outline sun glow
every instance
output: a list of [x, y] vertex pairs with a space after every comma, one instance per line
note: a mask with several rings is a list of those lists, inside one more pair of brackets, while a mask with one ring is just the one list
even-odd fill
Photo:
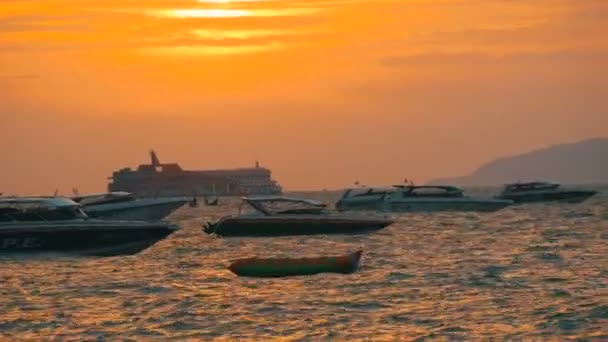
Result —
[[144, 54], [171, 56], [181, 57], [186, 56], [217, 56], [236, 55], [250, 53], [254, 53], [278, 50], [283, 48], [283, 45], [279, 43], [270, 43], [272, 44], [252, 45], [230, 46], [178, 46], [156, 47], [141, 49]]
[[277, 1], [275, 0], [197, 0], [197, 2], [201, 3], [205, 3], [224, 4], [248, 2], [260, 2]]
[[281, 9], [180, 9], [158, 10], [153, 10], [147, 11], [147, 15], [156, 17], [179, 18], [226, 18], [249, 17], [270, 17], [291, 16], [312, 14], [320, 11], [316, 8], [283, 8]]
[[286, 30], [261, 30], [263, 29], [255, 30], [214, 30], [196, 29], [189, 32], [196, 36], [201, 38], [214, 40], [231, 39], [240, 39], [244, 40], [249, 39], [269, 37], [273, 37], [291, 35], [303, 34], [302, 32]]
[[251, 16], [250, 10], [230, 9], [173, 9], [171, 10], [165, 10], [155, 11], [148, 13], [154, 16], [162, 17], [179, 18], [227, 18], [242, 17]]

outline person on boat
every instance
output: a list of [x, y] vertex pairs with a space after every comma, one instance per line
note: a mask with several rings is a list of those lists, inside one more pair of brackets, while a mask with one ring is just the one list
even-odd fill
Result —
[[198, 203], [196, 196], [193, 196], [192, 200], [189, 203], [190, 207], [196, 207]]

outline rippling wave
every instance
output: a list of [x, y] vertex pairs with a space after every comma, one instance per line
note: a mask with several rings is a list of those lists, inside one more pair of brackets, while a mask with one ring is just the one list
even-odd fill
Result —
[[[233, 200], [219, 207], [182, 208], [170, 218], [184, 228], [137, 256], [93, 259], [45, 258], [3, 259], [0, 263], [0, 338], [14, 340], [54, 337], [79, 340], [88, 339], [243, 339], [284, 338], [298, 340], [350, 339], [395, 340], [508, 338], [519, 339], [575, 338], [608, 339], [608, 198], [605, 193], [579, 205], [524, 205], [489, 214], [454, 213], [393, 215], [397, 223], [382, 231], [370, 235], [269, 238], [221, 238], [203, 234], [200, 229], [204, 222], [235, 211], [238, 204]], [[313, 276], [276, 279], [238, 278], [226, 269], [231, 259], [249, 256], [308, 256], [349, 252], [363, 245], [365, 252], [360, 272], [350, 275], [324, 274]], [[313, 193], [312, 197], [330, 202], [335, 200], [334, 193]]]

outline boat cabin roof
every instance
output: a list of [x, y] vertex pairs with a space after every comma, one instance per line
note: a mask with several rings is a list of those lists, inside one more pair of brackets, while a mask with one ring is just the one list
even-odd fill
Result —
[[255, 210], [267, 216], [275, 215], [277, 214], [318, 213], [325, 209], [326, 205], [317, 201], [304, 198], [281, 196], [261, 196], [259, 197], [243, 197], [242, 200]]
[[129, 192], [109, 192], [105, 193], [101, 193], [78, 196], [72, 197], [71, 199], [83, 205], [96, 204], [124, 201], [129, 200], [134, 198], [134, 194]]
[[74, 201], [68, 198], [60, 197], [7, 197], [5, 198], [0, 198], [0, 208], [12, 207], [33, 208], [39, 208], [56, 209], [70, 207], [79, 207], [80, 205]]
[[393, 185], [392, 188], [371, 188], [365, 187], [348, 189], [344, 196], [350, 197], [369, 196], [379, 196], [400, 191], [404, 193], [404, 195], [419, 196], [460, 196], [464, 193], [460, 188], [453, 186], [445, 186], [441, 185], [435, 186], [430, 185], [426, 186], [404, 185]]
[[79, 196], [70, 197], [75, 201], [78, 201], [84, 199], [92, 198], [107, 197], [118, 197], [129, 196], [133, 196], [133, 193], [127, 192], [118, 191], [116, 192], [111, 192], [97, 193]]
[[360, 196], [368, 196], [383, 195], [392, 192], [396, 191], [395, 190], [394, 188], [386, 188], [379, 187], [375, 188], [371, 187], [361, 187], [359, 188], [353, 188], [347, 189], [345, 195], [348, 195], [349, 197]]
[[454, 186], [444, 186], [440, 185], [438, 186], [399, 186], [397, 187], [403, 189], [403, 196], [406, 197], [460, 197], [464, 196], [463, 190]]
[[67, 198], [57, 197], [15, 197], [11, 198], [0, 198], [0, 221], [37, 221], [60, 220], [81, 219], [88, 217], [80, 208], [79, 204]]
[[463, 191], [459, 188], [454, 186], [444, 185], [426, 185], [422, 186], [406, 185], [394, 185], [393, 187], [395, 188], [402, 189], [410, 191], [421, 190], [435, 190], [447, 192], [461, 192]]
[[560, 185], [556, 183], [544, 182], [526, 182], [524, 183], [516, 183], [506, 184], [504, 190], [511, 192], [521, 191], [538, 190], [542, 190], [555, 189], [559, 187]]

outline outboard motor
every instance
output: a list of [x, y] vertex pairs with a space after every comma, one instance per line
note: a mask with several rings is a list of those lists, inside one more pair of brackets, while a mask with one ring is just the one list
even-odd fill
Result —
[[215, 233], [216, 224], [210, 223], [212, 222], [208, 222], [204, 225], [203, 230], [204, 232], [208, 234], [212, 234]]

